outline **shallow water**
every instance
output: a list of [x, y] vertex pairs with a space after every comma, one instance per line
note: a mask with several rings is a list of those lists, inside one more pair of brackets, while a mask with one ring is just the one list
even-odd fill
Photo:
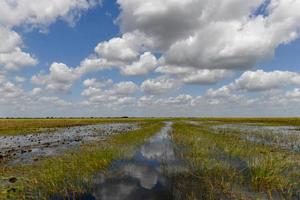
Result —
[[165, 175], [167, 172], [170, 173], [178, 171], [183, 169], [183, 163], [176, 158], [172, 143], [171, 144], [170, 133], [172, 123], [166, 123], [165, 127], [161, 129], [161, 131], [151, 138], [143, 145], [139, 149], [131, 160], [119, 160], [113, 163], [108, 173], [109, 174], [98, 174], [93, 180], [94, 185], [91, 193], [77, 198], [79, 199], [114, 200], [127, 200], [160, 199], [162, 200], [173, 199], [171, 189], [171, 183]]
[[255, 124], [246, 124], [227, 124], [211, 126], [214, 130], [223, 132], [227, 132], [231, 130], [237, 130], [242, 133], [241, 138], [248, 141], [263, 144], [277, 146], [284, 149], [296, 152], [300, 152], [300, 131], [299, 127], [295, 126], [267, 126]]
[[241, 131], [254, 132], [267, 132], [277, 134], [285, 134], [289, 135], [290, 134], [300, 134], [299, 127], [291, 126], [266, 126], [253, 123], [253, 124], [248, 123], [244, 123], [242, 124], [227, 124], [217, 125], [213, 126], [213, 128], [218, 129], [237, 129]]
[[102, 140], [111, 135], [122, 133], [125, 133], [132, 130], [137, 129], [137, 125], [130, 123], [115, 123], [111, 124], [102, 124], [82, 126], [77, 126], [66, 128], [60, 128], [50, 133], [45, 133], [28, 135], [10, 136], [0, 136], [0, 154], [1, 158], [0, 162], [7, 164], [29, 163], [37, 160], [44, 156], [50, 156], [57, 155], [69, 149], [79, 147], [81, 143], [85, 143]]

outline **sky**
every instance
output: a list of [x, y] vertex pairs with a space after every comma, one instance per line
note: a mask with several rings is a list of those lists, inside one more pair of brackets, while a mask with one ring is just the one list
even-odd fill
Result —
[[2, 0], [0, 6], [0, 117], [103, 117], [121, 116], [144, 117], [214, 117], [267, 116], [300, 116], [300, 74], [299, 69], [300, 35], [300, 1], [292, 0], [254, 0], [250, 1], [238, 0], [148, 0], [29, 0]]

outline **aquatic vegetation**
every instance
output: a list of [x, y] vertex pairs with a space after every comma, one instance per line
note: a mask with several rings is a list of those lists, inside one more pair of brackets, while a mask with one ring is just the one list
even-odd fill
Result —
[[[176, 158], [174, 152], [170, 139], [169, 134], [171, 130], [171, 123], [166, 123], [166, 125], [158, 132], [147, 140], [134, 154], [133, 158], [117, 160], [111, 166], [110, 170], [106, 174], [100, 173], [94, 177], [94, 182], [93, 191], [89, 194], [83, 195], [98, 199], [140, 199], [144, 197], [148, 199], [164, 200], [173, 199], [169, 182], [164, 172], [178, 167], [180, 164]], [[161, 170], [163, 166], [165, 170]]]
[[[222, 198], [237, 199], [278, 198], [283, 198], [288, 199], [294, 197], [299, 197], [299, 182], [300, 170], [299, 155], [273, 146], [254, 143], [242, 139], [237, 135], [224, 132], [216, 134], [207, 126], [185, 124], [183, 123], [178, 123], [174, 125], [173, 139], [177, 147], [177, 154], [186, 160], [189, 167], [189, 173], [179, 174], [175, 178], [175, 187], [177, 192], [185, 199], [218, 199]], [[192, 187], [186, 188], [184, 183], [192, 184]]]
[[116, 123], [137, 122], [152, 122], [161, 121], [165, 119], [149, 118], [150, 119], [144, 118], [60, 118], [52, 118], [46, 119], [42, 119], [0, 119], [0, 135], [24, 135], [48, 131], [50, 133], [57, 128], [65, 127], [78, 126], [97, 124], [106, 123]]
[[[93, 196], [101, 197], [102, 192], [121, 186], [127, 188], [127, 194], [131, 197], [142, 194], [152, 198], [175, 199], [300, 199], [300, 155], [298, 149], [300, 142], [298, 118], [284, 118], [264, 119], [244, 118], [240, 119], [202, 118], [142, 119], [118, 118], [120, 119], [85, 119], [82, 123], [76, 119], [67, 119], [57, 127], [50, 125], [46, 118], [43, 125], [38, 118], [37, 122], [30, 120], [28, 127], [19, 124], [20, 130], [29, 130], [35, 126], [40, 131], [47, 127], [54, 130], [50, 133], [41, 134], [37, 132], [27, 135], [18, 135], [16, 131], [10, 136], [0, 136], [3, 140], [13, 141], [0, 144], [6, 150], [11, 146], [21, 150], [29, 145], [39, 147], [38, 140], [44, 141], [42, 137], [53, 139], [53, 144], [41, 144], [41, 148], [50, 149], [66, 142], [77, 143], [73, 146], [67, 146], [62, 153], [40, 158], [27, 163], [23, 160], [13, 164], [5, 163], [5, 157], [0, 157], [3, 162], [0, 166], [0, 199], [22, 199], [77, 198]], [[107, 127], [107, 132], [97, 129], [97, 127]], [[22, 155], [33, 155], [34, 153], [22, 151]], [[110, 195], [123, 195], [121, 191]], [[139, 126], [138, 130], [130, 125]], [[7, 127], [1, 130], [11, 130]]]
[[[135, 148], [141, 144], [149, 137], [162, 128], [163, 124], [159, 122], [154, 123], [143, 123], [141, 129], [132, 131], [126, 134], [115, 135], [104, 141], [101, 141], [90, 144], [82, 145], [79, 149], [68, 152], [60, 156], [48, 158], [34, 164], [26, 165], [21, 165], [10, 167], [0, 167], [0, 196], [6, 199], [16, 199], [28, 199], [32, 198], [45, 199], [48, 197], [57, 195], [67, 196], [84, 193], [91, 188], [90, 186], [93, 175], [98, 172], [107, 168], [113, 160], [123, 157], [129, 156], [133, 153]], [[10, 182], [11, 178], [16, 178], [16, 181]]]
[[224, 124], [225, 123], [238, 123], [236, 124], [245, 123], [254, 123], [257, 125], [264, 125], [281, 126], [285, 125], [296, 126], [300, 126], [300, 119], [299, 117], [291, 118], [280, 117], [276, 118], [258, 118], [244, 117], [242, 118], [200, 118], [194, 119], [192, 120], [196, 120], [204, 122], [211, 122]]
[[130, 131], [134, 130], [138, 128], [138, 123], [111, 123], [109, 124], [100, 124], [81, 126], [77, 126], [65, 128], [59, 128], [51, 134], [46, 133], [25, 135], [7, 136], [0, 136], [0, 154], [2, 157], [0, 163], [8, 164], [27, 163], [34, 162], [35, 160], [45, 156], [55, 156], [63, 153], [64, 151], [76, 148], [77, 147], [84, 143], [90, 143], [101, 140], [104, 140], [113, 135], [118, 134], [124, 134]]
[[258, 143], [263, 144], [280, 147], [280, 148], [298, 152], [300, 151], [300, 132], [297, 126], [265, 126], [253, 124], [249, 125], [250, 124], [227, 124], [212, 126], [213, 132], [216, 134], [221, 133], [225, 133], [235, 135], [240, 138], [254, 143]]

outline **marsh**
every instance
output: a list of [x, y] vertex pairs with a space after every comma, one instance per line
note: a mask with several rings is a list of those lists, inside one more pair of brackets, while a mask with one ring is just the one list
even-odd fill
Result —
[[[300, 120], [290, 119], [230, 119], [218, 118], [212, 119], [198, 118], [190, 119], [180, 118], [132, 119], [128, 118], [126, 122], [110, 121], [95, 123], [80, 125], [70, 124], [66, 127], [51, 127], [52, 131], [43, 132], [47, 126], [41, 127], [32, 134], [2, 133], [1, 152], [5, 155], [10, 154], [9, 158], [2, 156], [1, 161], [1, 197], [8, 199], [115, 199], [263, 199], [299, 199], [300, 161], [300, 153], [295, 147], [298, 142]], [[16, 150], [8, 152], [12, 147]]]

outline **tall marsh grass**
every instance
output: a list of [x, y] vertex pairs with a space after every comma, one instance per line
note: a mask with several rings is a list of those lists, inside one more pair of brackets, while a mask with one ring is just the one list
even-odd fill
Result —
[[66, 118], [58, 119], [60, 118], [48, 119], [42, 118], [40, 119], [0, 119], [0, 135], [15, 135], [24, 134], [22, 135], [30, 134], [38, 132], [42, 129], [49, 128], [49, 129], [56, 128], [60, 128], [74, 126], [78, 126], [95, 124], [108, 123], [116, 123], [139, 122], [155, 122], [164, 120], [165, 119], [149, 118]]
[[[2, 185], [0, 181], [0, 199], [46, 199], [53, 195], [66, 196], [85, 193], [88, 192], [91, 187], [93, 174], [94, 175], [104, 170], [110, 165], [112, 161], [126, 156], [130, 156], [139, 145], [143, 143], [145, 139], [157, 132], [162, 128], [163, 124], [159, 122], [153, 123], [144, 123], [140, 129], [127, 133], [113, 136], [104, 141], [91, 144], [86, 144], [80, 147], [80, 149], [68, 152], [58, 157], [47, 158], [35, 164], [10, 167], [0, 167], [0, 176], [3, 177]], [[15, 183], [8, 183], [13, 176], [17, 179]]]
[[[173, 139], [179, 156], [186, 161], [189, 167], [189, 173], [185, 174], [179, 174], [175, 179], [175, 187], [178, 194], [184, 199], [270, 199], [274, 198], [285, 199], [299, 198], [300, 186], [300, 179], [295, 178], [300, 176], [300, 155], [295, 153], [267, 145], [253, 143], [242, 139], [238, 136], [233, 134], [223, 133], [216, 134], [206, 126], [198, 126], [181, 123], [176, 123], [174, 126]], [[186, 182], [189, 186], [192, 181], [194, 186], [188, 188], [184, 187]]]

